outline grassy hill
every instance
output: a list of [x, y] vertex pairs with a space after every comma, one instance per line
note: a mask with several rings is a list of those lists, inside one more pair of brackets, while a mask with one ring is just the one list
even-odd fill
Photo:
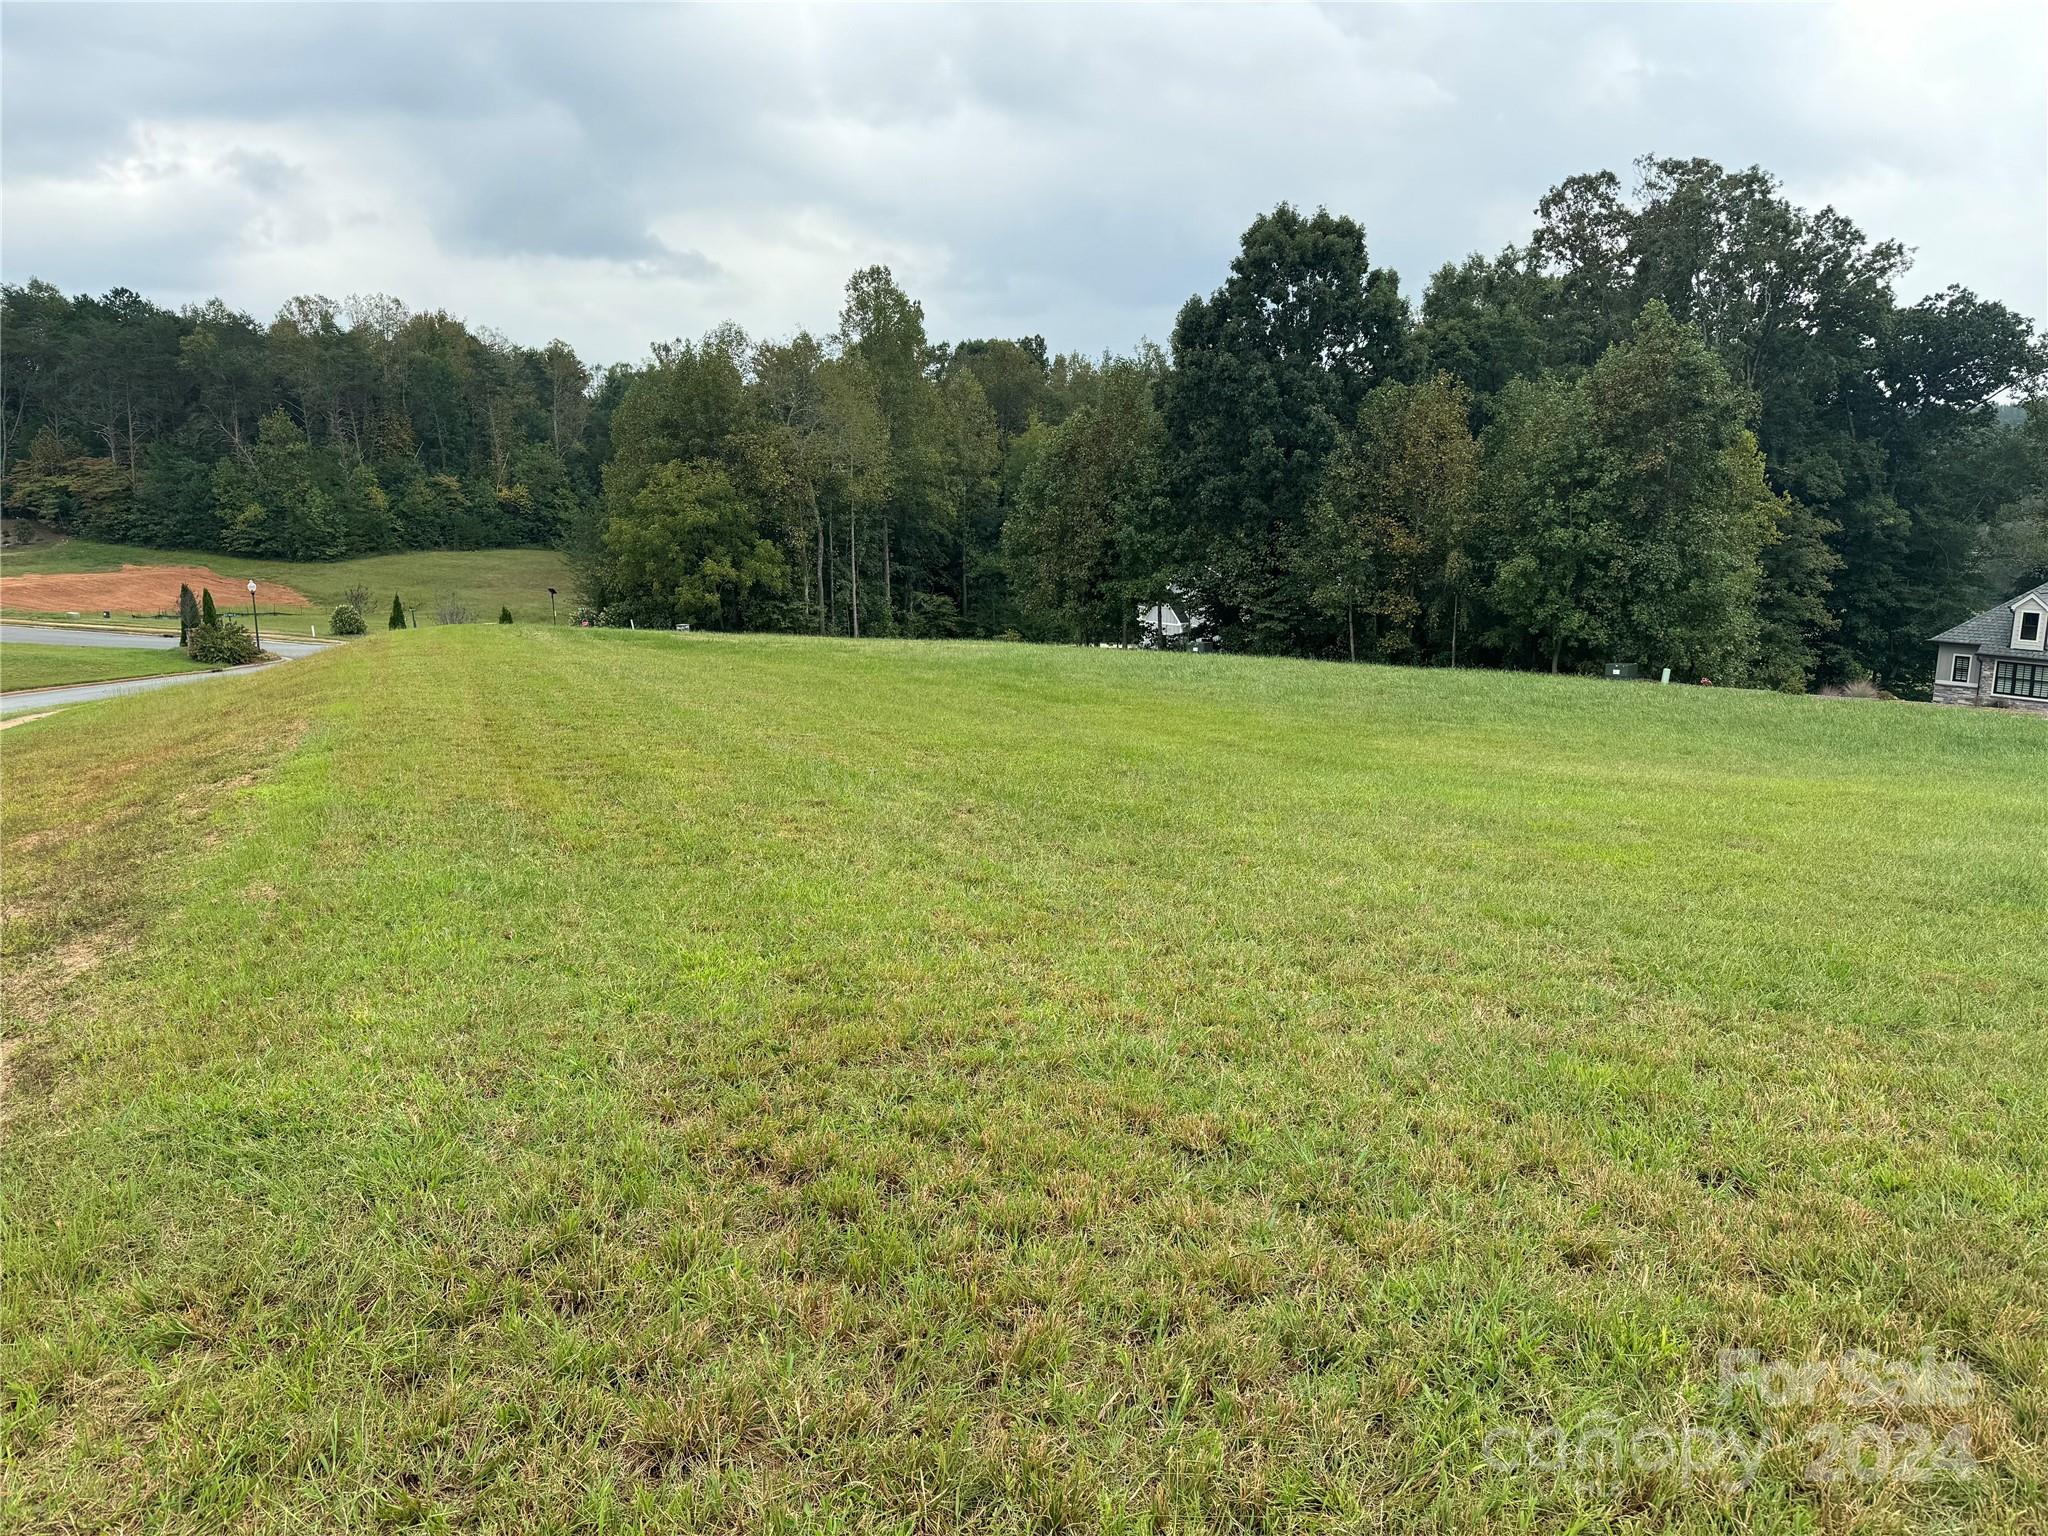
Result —
[[[259, 610], [293, 618], [308, 614], [306, 608], [277, 609], [262, 605], [261, 586], [284, 585], [313, 600], [311, 613], [325, 631], [325, 616], [357, 583], [370, 588], [374, 612], [368, 616], [373, 627], [382, 628], [394, 593], [418, 611], [421, 625], [432, 625], [442, 603], [461, 603], [483, 622], [496, 619], [501, 607], [510, 607], [520, 621], [542, 622], [549, 617], [548, 586], [560, 589], [560, 617], [566, 622], [575, 605], [573, 575], [558, 551], [528, 548], [469, 551], [418, 551], [331, 562], [297, 562], [251, 559], [209, 551], [165, 550], [66, 538], [7, 550], [0, 558], [0, 576], [116, 570], [125, 565], [198, 565], [228, 576], [233, 591], [214, 594], [227, 607], [234, 607], [248, 578], [259, 581]], [[9, 607], [10, 616], [25, 616]]]
[[[640, 635], [516, 626], [387, 635], [236, 683], [70, 710], [3, 736], [7, 1011], [4, 1506], [15, 1528], [630, 1530], [2038, 1530], [2048, 1515], [2048, 1030], [2048, 737], [2039, 721], [1978, 712], [1557, 679], [1001, 646]], [[1515, 1449], [1599, 1426], [1772, 1445], [1742, 1488], [1632, 1452], [1616, 1470], [1530, 1467]], [[1955, 1364], [1965, 1386], [1932, 1405], [1870, 1406], [1838, 1363], [1851, 1350]], [[1821, 1368], [1787, 1401], [1722, 1387], [1722, 1350]], [[1827, 1479], [1866, 1427], [1885, 1477]], [[1976, 1474], [1918, 1477], [1944, 1443]]]

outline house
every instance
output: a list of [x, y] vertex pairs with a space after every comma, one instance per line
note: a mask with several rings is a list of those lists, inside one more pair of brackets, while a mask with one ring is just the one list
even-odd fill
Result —
[[1173, 649], [1204, 648], [1211, 623], [1209, 614], [1200, 607], [1192, 594], [1177, 586], [1167, 588], [1167, 602], [1139, 606], [1137, 614], [1141, 645], [1147, 648]]
[[1932, 638], [1938, 649], [1932, 696], [1937, 703], [2013, 707], [2048, 713], [2048, 582], [1971, 618]]
[[1193, 627], [1179, 609], [1170, 603], [1139, 607], [1137, 616], [1140, 632], [1147, 644], [1168, 647], [1180, 643]]

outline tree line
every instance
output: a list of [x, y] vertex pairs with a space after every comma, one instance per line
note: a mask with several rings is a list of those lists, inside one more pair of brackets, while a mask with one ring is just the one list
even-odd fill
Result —
[[1224, 648], [1277, 654], [1577, 670], [1614, 658], [1726, 683], [1795, 688], [1865, 676], [1902, 691], [1925, 686], [1931, 632], [2048, 571], [2048, 354], [2028, 318], [1957, 287], [1902, 305], [1893, 291], [1909, 257], [1834, 212], [1795, 207], [1768, 174], [1693, 160], [1644, 160], [1631, 187], [1609, 172], [1573, 177], [1543, 196], [1527, 242], [1441, 268], [1411, 304], [1351, 218], [1281, 206], [1252, 223], [1221, 286], [1181, 308], [1169, 347], [1095, 359], [1050, 354], [1042, 338], [934, 341], [919, 304], [880, 266], [855, 274], [831, 331], [756, 342], [732, 326], [657, 347], [641, 365], [592, 368], [560, 341], [537, 351], [386, 300], [296, 300], [266, 329], [216, 304], [173, 315], [128, 292], [71, 300], [41, 282], [5, 292], [4, 454], [7, 508], [105, 538], [309, 559], [403, 547], [562, 542], [599, 622], [1095, 642], [1134, 639], [1139, 610], [1164, 601], [1201, 620]]
[[606, 451], [604, 420], [629, 381], [631, 369], [596, 375], [561, 341], [536, 351], [478, 331], [443, 313], [413, 314], [391, 298], [294, 298], [267, 327], [217, 301], [173, 313], [126, 289], [71, 299], [44, 281], [5, 288], [0, 437], [7, 511], [101, 540], [314, 561], [411, 548], [476, 548], [557, 542], [596, 487]]

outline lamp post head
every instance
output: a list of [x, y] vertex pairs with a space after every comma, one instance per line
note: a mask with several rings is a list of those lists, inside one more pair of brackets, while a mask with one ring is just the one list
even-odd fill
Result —
[[250, 579], [247, 583], [247, 591], [253, 597], [257, 591], [257, 584], [254, 579]]

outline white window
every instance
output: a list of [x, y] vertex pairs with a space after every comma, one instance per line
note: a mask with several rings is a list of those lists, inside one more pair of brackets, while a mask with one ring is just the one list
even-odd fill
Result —
[[1971, 676], [1971, 657], [1966, 653], [1959, 653], [1953, 656], [1951, 681], [1960, 684], [1968, 684]]

